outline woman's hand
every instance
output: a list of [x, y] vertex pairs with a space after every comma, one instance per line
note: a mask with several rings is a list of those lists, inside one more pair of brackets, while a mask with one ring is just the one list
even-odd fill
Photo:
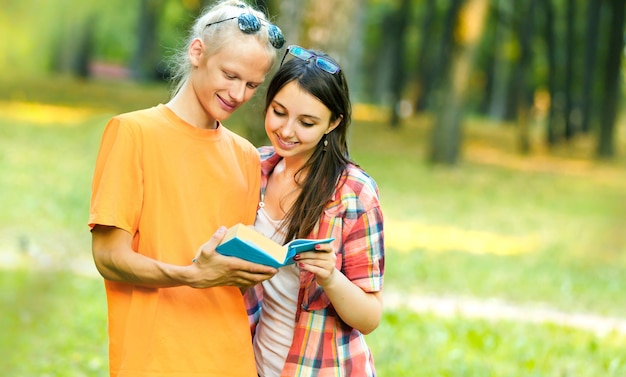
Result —
[[365, 334], [371, 333], [378, 325], [382, 314], [382, 292], [365, 292], [346, 277], [336, 266], [337, 257], [332, 244], [316, 245], [316, 251], [299, 253], [294, 259], [301, 270], [308, 271], [316, 275], [316, 281], [324, 290], [338, 314], [344, 322]]
[[326, 244], [320, 244], [316, 245], [316, 251], [306, 252], [301, 253], [295, 256], [294, 259], [301, 270], [308, 271], [316, 275], [316, 280], [322, 287], [331, 281], [335, 273], [340, 273], [336, 268], [336, 263], [337, 257], [331, 242]]

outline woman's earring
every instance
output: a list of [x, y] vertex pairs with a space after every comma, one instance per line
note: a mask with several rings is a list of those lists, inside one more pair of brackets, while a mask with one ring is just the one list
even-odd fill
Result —
[[323, 142], [324, 146], [323, 150], [325, 151], [326, 149], [327, 151], [328, 141], [325, 136], [324, 143]]

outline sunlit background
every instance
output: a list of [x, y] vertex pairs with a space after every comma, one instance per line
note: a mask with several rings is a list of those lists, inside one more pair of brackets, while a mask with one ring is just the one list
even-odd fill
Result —
[[[350, 137], [351, 156], [378, 182], [385, 216], [386, 255], [385, 314], [379, 329], [367, 336], [380, 376], [626, 376], [626, 316], [624, 312], [626, 267], [626, 123], [624, 116], [624, 0], [360, 0], [272, 0], [256, 2], [283, 31], [288, 43], [326, 51], [340, 62], [350, 85], [355, 112]], [[0, 371], [7, 376], [107, 376], [106, 304], [102, 282], [92, 263], [87, 219], [92, 171], [104, 124], [112, 115], [165, 102], [169, 96], [167, 58], [181, 45], [189, 24], [208, 1], [178, 0], [0, 0], [0, 261]], [[263, 86], [255, 98], [224, 124], [259, 145], [265, 144], [262, 111]]]

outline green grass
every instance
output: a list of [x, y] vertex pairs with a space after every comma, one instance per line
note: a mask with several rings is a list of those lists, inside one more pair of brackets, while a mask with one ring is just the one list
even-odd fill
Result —
[[518, 377], [605, 376], [622, 376], [626, 374], [626, 352], [624, 348], [624, 337], [612, 334], [599, 338], [582, 331], [575, 331], [552, 325], [533, 325], [510, 322], [491, 322], [461, 318], [440, 318], [430, 315], [418, 315], [403, 311], [385, 314], [383, 323], [368, 339], [372, 346], [380, 376], [402, 376], [409, 375], [413, 377], [445, 376]]
[[[548, 154], [539, 147], [529, 156], [515, 155], [513, 129], [473, 121], [467, 128], [463, 163], [452, 169], [433, 167], [423, 162], [430, 121], [426, 116], [412, 119], [400, 130], [390, 131], [385, 124], [360, 110], [354, 123], [350, 139], [352, 155], [379, 183], [386, 223], [386, 290], [433, 296], [495, 298], [518, 305], [543, 305], [564, 311], [580, 311], [623, 318], [623, 288], [626, 284], [626, 183], [624, 157], [601, 163], [589, 159], [588, 137]], [[167, 99], [167, 87], [108, 82], [77, 82], [66, 78], [18, 83], [14, 81], [0, 83], [0, 303], [4, 313], [0, 318], [0, 368], [10, 376], [106, 376], [106, 307], [101, 279], [63, 272], [63, 266], [93, 274], [87, 219], [92, 171], [103, 127], [112, 114], [152, 105]], [[379, 329], [369, 336], [380, 376], [620, 376], [626, 374], [626, 334], [599, 335], [554, 325], [435, 316], [388, 309]], [[227, 121], [227, 125], [238, 125], [244, 114]], [[621, 135], [619, 149], [626, 149], [626, 142]]]
[[80, 277], [68, 272], [18, 269], [0, 272], [0, 304], [4, 310], [0, 320], [0, 348], [2, 352], [1, 366], [4, 374], [12, 376], [108, 376], [107, 368], [106, 305], [103, 282], [95, 279]]

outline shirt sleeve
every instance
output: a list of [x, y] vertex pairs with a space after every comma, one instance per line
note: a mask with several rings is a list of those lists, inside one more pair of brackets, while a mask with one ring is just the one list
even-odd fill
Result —
[[123, 122], [121, 118], [115, 117], [109, 121], [104, 131], [96, 163], [92, 185], [92, 192], [89, 221], [89, 225], [92, 229], [96, 224], [119, 227], [134, 235], [139, 219], [142, 205], [143, 189], [142, 181], [143, 171], [141, 161], [141, 149], [137, 128]]
[[383, 285], [384, 263], [384, 244], [383, 215], [377, 198], [372, 198], [375, 199], [371, 206], [354, 219], [346, 219], [346, 226], [343, 247], [343, 264], [342, 268], [345, 275], [355, 284], [367, 292], [376, 292], [382, 290]]

